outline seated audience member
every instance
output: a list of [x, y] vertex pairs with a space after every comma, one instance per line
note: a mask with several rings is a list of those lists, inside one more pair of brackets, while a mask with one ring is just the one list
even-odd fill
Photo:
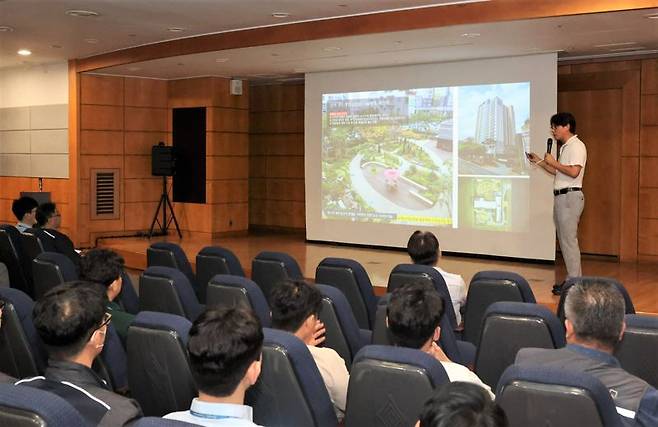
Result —
[[[625, 371], [613, 355], [615, 346], [622, 338], [625, 328], [624, 316], [625, 312], [624, 298], [614, 285], [602, 282], [578, 283], [570, 288], [565, 299], [565, 322], [567, 346], [559, 349], [545, 349], [531, 348], [521, 349], [517, 354], [516, 363], [558, 367], [587, 373], [596, 377], [608, 388], [619, 413], [626, 425], [658, 426], [658, 391], [643, 380]], [[647, 351], [655, 353], [657, 349], [647, 349]]]
[[432, 356], [441, 363], [451, 381], [461, 381], [470, 382], [480, 386], [485, 389], [493, 396], [490, 387], [482, 382], [477, 375], [464, 366], [451, 361], [437, 344], [440, 336], [440, 319], [444, 310], [443, 301], [436, 289], [425, 283], [410, 283], [397, 288], [391, 295], [387, 308], [387, 323], [394, 344], [398, 346], [418, 349]]
[[503, 409], [490, 398], [492, 397], [480, 387], [466, 382], [450, 382], [439, 387], [425, 404], [418, 423], [415, 427], [508, 427], [508, 421]]
[[33, 311], [34, 325], [49, 354], [48, 366], [44, 375], [19, 381], [15, 384], [35, 387], [57, 394], [74, 406], [91, 425], [112, 426], [120, 426], [141, 416], [141, 410], [137, 402], [112, 392], [104, 380], [97, 376], [91, 368], [93, 361], [102, 351], [108, 324], [112, 316], [105, 311], [106, 305], [106, 296], [99, 285], [87, 282], [77, 281], [65, 283], [49, 290], [43, 297], [36, 302]]
[[[0, 383], [11, 383], [15, 382], [15, 379], [1, 372], [0, 373]], [[0, 299], [0, 329], [2, 325], [2, 317], [5, 304], [5, 301]]]
[[322, 305], [322, 296], [319, 290], [301, 280], [284, 280], [272, 289], [269, 302], [272, 318], [272, 327], [286, 331], [291, 332], [306, 344], [313, 358], [324, 381], [339, 421], [344, 417], [349, 376], [345, 362], [334, 349], [316, 346], [324, 340], [324, 327], [319, 320], [319, 315]]
[[192, 401], [190, 410], [171, 413], [163, 417], [204, 426], [256, 426], [252, 420], [252, 408], [243, 404], [246, 390], [256, 383], [261, 369], [261, 356], [264, 337], [260, 322], [257, 317], [251, 310], [241, 307], [210, 309], [201, 314], [194, 323], [189, 332], [188, 348], [191, 370], [199, 391], [199, 396]]
[[85, 253], [80, 262], [80, 279], [86, 281], [100, 284], [105, 288], [108, 301], [107, 309], [112, 315], [112, 323], [116, 329], [121, 339], [125, 344], [127, 338], [128, 328], [133, 321], [135, 316], [125, 311], [115, 300], [121, 292], [122, 286], [122, 276], [124, 259], [114, 251], [107, 249], [93, 249]]
[[408, 241], [407, 248], [408, 253], [414, 264], [428, 265], [436, 269], [445, 280], [453, 306], [458, 326], [461, 322], [461, 314], [460, 310], [466, 300], [466, 285], [461, 275], [450, 273], [445, 271], [438, 266], [438, 262], [441, 255], [440, 248], [438, 240], [434, 234], [430, 232], [425, 232], [417, 230], [411, 236]]
[[47, 251], [51, 246], [57, 252], [67, 256], [78, 268], [80, 263], [80, 255], [76, 251], [73, 243], [69, 237], [58, 230], [61, 224], [61, 216], [54, 203], [47, 202], [40, 205], [37, 210], [36, 214], [37, 228], [36, 233], [44, 244]]
[[23, 196], [13, 201], [12, 206], [12, 211], [17, 219], [18, 221], [16, 228], [22, 233], [31, 228], [36, 224], [36, 213], [38, 206], [37, 201], [31, 197]]

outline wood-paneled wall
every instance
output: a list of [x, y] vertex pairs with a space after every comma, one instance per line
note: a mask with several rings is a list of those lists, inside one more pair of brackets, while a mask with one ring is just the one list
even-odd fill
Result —
[[641, 103], [640, 150], [639, 175], [639, 204], [638, 251], [641, 257], [658, 260], [658, 59], [642, 60]]
[[250, 210], [250, 226], [255, 227], [297, 229], [305, 229], [304, 146], [304, 84], [287, 85], [279, 84], [252, 87], [250, 102], [250, 188], [249, 196]]

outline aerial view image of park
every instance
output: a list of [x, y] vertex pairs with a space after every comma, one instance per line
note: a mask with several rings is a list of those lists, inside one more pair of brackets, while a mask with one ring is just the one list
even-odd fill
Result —
[[450, 225], [453, 221], [453, 96], [451, 88], [422, 88], [417, 89], [362, 92], [323, 95], [322, 149], [322, 193], [323, 219], [336, 219], [401, 224], [428, 225]]
[[529, 176], [529, 166], [525, 157], [525, 151], [529, 151], [530, 82], [466, 86], [459, 87], [458, 94], [459, 140], [458, 152], [459, 160], [459, 175]]

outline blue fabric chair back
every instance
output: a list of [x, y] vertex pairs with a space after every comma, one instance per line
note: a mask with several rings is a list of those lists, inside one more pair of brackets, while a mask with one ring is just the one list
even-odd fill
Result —
[[555, 315], [545, 307], [532, 303], [510, 302], [496, 302], [489, 306], [484, 316], [482, 331], [475, 363], [475, 371], [482, 381], [494, 389], [501, 375], [506, 368], [514, 363], [518, 350], [528, 347], [545, 348], [560, 348], [566, 345], [564, 331]]
[[30, 283], [23, 270], [23, 265], [21, 261], [22, 255], [22, 248], [20, 240], [20, 233], [13, 225], [5, 224], [0, 224], [0, 260], [7, 268], [11, 287], [22, 291], [29, 295], [33, 295]]
[[136, 314], [139, 312], [139, 298], [136, 292], [132, 281], [129, 275], [124, 270], [121, 275], [122, 279], [122, 288], [116, 300], [124, 309], [127, 313]]
[[147, 267], [156, 266], [168, 267], [176, 269], [182, 272], [187, 278], [197, 295], [197, 297], [201, 302], [201, 290], [186, 254], [179, 245], [169, 242], [157, 242], [152, 244], [147, 249]]
[[19, 290], [11, 288], [0, 288], [0, 298], [6, 302], [3, 312], [2, 325], [0, 329], [0, 370], [16, 378], [23, 378], [36, 376], [43, 372], [47, 364], [47, 354], [42, 344], [32, 321], [32, 312], [34, 304], [31, 298]]
[[397, 426], [401, 427], [414, 425], [420, 414], [424, 403], [430, 397], [435, 387], [450, 381], [441, 364], [431, 356], [419, 350], [397, 347], [370, 345], [361, 349], [354, 360], [350, 378], [345, 421], [345, 427], [360, 426]]
[[179, 270], [167, 267], [156, 267], [147, 267], [140, 277], [140, 310], [145, 311], [153, 311], [174, 314], [185, 317], [191, 320], [195, 320], [201, 312], [203, 308], [199, 303], [190, 283], [186, 276]]
[[66, 282], [78, 280], [78, 274], [75, 266], [71, 260], [66, 256], [62, 254], [53, 252], [43, 252], [36, 257], [32, 262], [32, 269], [33, 275], [35, 300], [39, 299], [43, 295], [52, 288]]
[[144, 311], [138, 314], [129, 328], [127, 341], [128, 369], [128, 379], [132, 396], [139, 402], [144, 414], [148, 416], [162, 416], [171, 412], [188, 410], [192, 400], [198, 395], [189, 365], [186, 346], [191, 322], [183, 317], [170, 314]]
[[263, 251], [258, 254], [252, 261], [252, 280], [259, 285], [267, 299], [272, 288], [282, 280], [287, 279], [304, 279], [298, 264], [295, 259], [286, 253]]
[[83, 417], [77, 412], [75, 408], [62, 398], [54, 394], [42, 390], [24, 386], [15, 386], [11, 384], [0, 384], [0, 425], [15, 427], [91, 427]]
[[245, 273], [238, 259], [233, 252], [226, 248], [217, 246], [206, 246], [196, 256], [196, 272], [197, 281], [202, 288], [207, 286], [212, 277], [218, 274], [234, 275], [244, 277]]
[[390, 272], [387, 288], [387, 293], [391, 293], [397, 288], [405, 284], [415, 282], [424, 282], [432, 284], [441, 295], [444, 302], [444, 310], [447, 315], [451, 325], [451, 329], [457, 329], [457, 323], [456, 318], [448, 289], [444, 279], [438, 271], [432, 267], [426, 265], [412, 264], [399, 264]]
[[626, 314], [635, 314], [635, 310], [634, 305], [627, 291], [621, 282], [613, 278], [593, 276], [583, 276], [581, 277], [576, 277], [568, 279], [563, 285], [557, 310], [558, 317], [563, 324], [565, 319], [564, 310], [564, 305], [566, 296], [568, 293], [569, 288], [578, 282], [595, 282], [593, 281], [608, 283], [615, 286], [623, 296], [625, 303], [625, 310]]
[[477, 345], [479, 339], [483, 316], [487, 308], [493, 303], [499, 301], [509, 301], [535, 303], [536, 301], [533, 293], [526, 279], [516, 273], [504, 271], [481, 271], [474, 275], [469, 285], [464, 318], [464, 331], [463, 336], [465, 340]]
[[218, 274], [212, 277], [208, 286], [207, 303], [208, 307], [215, 305], [224, 306], [234, 306], [241, 304], [251, 307], [259, 318], [263, 327], [271, 327], [271, 318], [269, 306], [260, 288], [256, 283], [245, 277], [222, 274]]
[[625, 315], [626, 329], [622, 340], [616, 348], [615, 355], [624, 369], [630, 373], [641, 378], [651, 384], [654, 388], [658, 388], [658, 364], [655, 363], [656, 355], [656, 350], [658, 350], [658, 317], [646, 315], [632, 314]]
[[100, 355], [100, 361], [102, 361], [102, 368], [107, 374], [114, 390], [126, 390], [128, 387], [128, 377], [127, 372], [128, 368], [127, 355], [122, 342], [114, 326], [110, 323], [105, 335], [105, 344]]
[[271, 427], [298, 426], [321, 427], [336, 427], [337, 419], [328, 392], [314, 360], [305, 344], [292, 334], [282, 331], [264, 328], [265, 337], [263, 350], [261, 374], [256, 384], [247, 391], [246, 404], [253, 407], [255, 424]]
[[341, 258], [333, 258], [329, 257], [322, 260], [317, 267], [315, 280], [316, 282], [336, 287], [344, 294], [358, 323], [360, 328], [372, 330], [375, 320], [376, 307], [378, 299], [374, 294], [372, 285], [367, 273], [361, 264], [354, 260]]
[[624, 425], [616, 411], [615, 406], [606, 387], [597, 378], [585, 373], [539, 366], [512, 365], [504, 371], [496, 391], [496, 401], [504, 410], [508, 418], [510, 427], [549, 425], [553, 426], [612, 427], [620, 427]]
[[334, 349], [346, 363], [348, 370], [351, 365], [354, 357], [362, 347], [370, 343], [371, 337], [370, 331], [366, 330], [361, 330], [355, 319], [347, 300], [340, 290], [331, 286], [320, 284], [315, 284], [323, 297], [320, 319], [325, 324], [326, 332], [324, 346]]

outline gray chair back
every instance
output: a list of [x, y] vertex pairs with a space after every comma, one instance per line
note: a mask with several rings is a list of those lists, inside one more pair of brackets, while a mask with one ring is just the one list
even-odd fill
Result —
[[656, 364], [656, 352], [658, 349], [658, 317], [645, 315], [631, 314], [625, 315], [626, 329], [622, 340], [616, 348], [615, 355], [624, 369], [630, 373], [646, 381], [654, 388], [658, 388], [658, 364]]

